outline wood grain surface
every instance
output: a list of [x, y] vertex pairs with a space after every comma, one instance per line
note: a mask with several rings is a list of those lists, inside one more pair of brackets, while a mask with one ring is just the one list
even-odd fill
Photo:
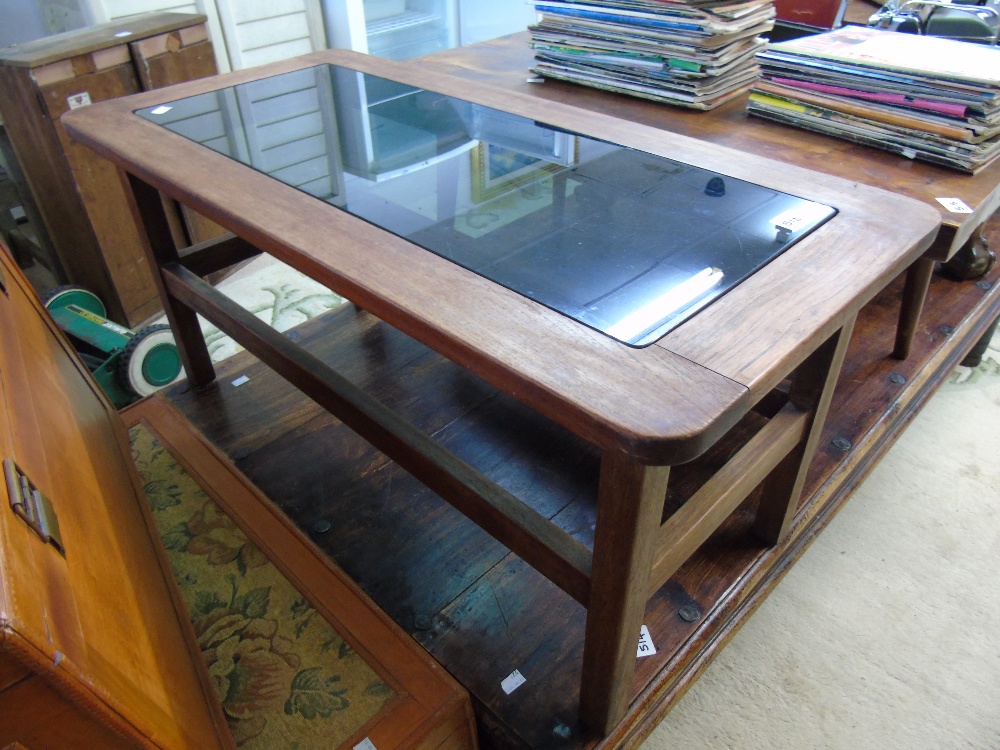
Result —
[[154, 33], [163, 33], [206, 22], [207, 17], [200, 14], [150, 12], [88, 27], [84, 30], [74, 30], [45, 37], [0, 50], [0, 59], [9, 65], [21, 67], [32, 68], [65, 59], [69, 55], [80, 55], [99, 51], [128, 41], [128, 37], [136, 38]]

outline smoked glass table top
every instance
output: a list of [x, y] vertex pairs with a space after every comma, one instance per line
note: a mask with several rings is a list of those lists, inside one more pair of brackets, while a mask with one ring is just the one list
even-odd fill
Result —
[[515, 115], [335, 65], [320, 65], [138, 110], [140, 116], [344, 210], [497, 283], [631, 346], [647, 346], [738, 284], [836, 214], [834, 208], [697, 167], [559, 129]]

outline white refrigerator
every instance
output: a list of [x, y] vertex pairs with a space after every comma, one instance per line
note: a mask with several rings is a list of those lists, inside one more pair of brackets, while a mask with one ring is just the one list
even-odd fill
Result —
[[537, 17], [533, 5], [525, 0], [322, 0], [328, 42], [331, 47], [352, 49], [396, 60], [404, 60], [453, 47], [482, 41], [526, 29]]

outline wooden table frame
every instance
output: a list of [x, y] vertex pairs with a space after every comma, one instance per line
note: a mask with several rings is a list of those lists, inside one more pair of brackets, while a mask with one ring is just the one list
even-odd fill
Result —
[[[580, 716], [598, 735], [611, 732], [630, 706], [638, 634], [647, 600], [755, 487], [764, 481], [768, 494], [757, 515], [755, 532], [773, 545], [787, 536], [858, 310], [926, 251], [939, 230], [939, 214], [914, 200], [613, 118], [353, 53], [328, 51], [74, 111], [63, 120], [71, 133], [119, 166], [193, 388], [203, 387], [216, 377], [195, 314], [202, 314], [506, 545], [587, 608]], [[628, 348], [385, 232], [130, 114], [134, 109], [324, 62], [339, 63], [773, 187], [838, 207], [838, 216], [662, 340], [642, 350]], [[597, 446], [602, 453], [595, 542], [592, 551], [365, 394], [330, 368], [222, 296], [199, 278], [263, 251], [275, 255]], [[681, 510], [662, 521], [669, 467], [699, 456], [753, 409], [770, 420]], [[159, 191], [228, 228], [234, 235], [180, 252], [173, 241]], [[898, 217], [901, 226], [887, 227], [880, 220], [882, 210]]]

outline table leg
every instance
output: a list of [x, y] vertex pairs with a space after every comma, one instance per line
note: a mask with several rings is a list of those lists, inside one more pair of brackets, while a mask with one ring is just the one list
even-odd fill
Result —
[[995, 318], [984, 333], [960, 363], [962, 366], [976, 369], [981, 363], [984, 355], [989, 346], [1000, 323], [1000, 318]]
[[138, 227], [146, 257], [151, 269], [190, 384], [197, 388], [215, 380], [215, 372], [195, 311], [177, 301], [168, 293], [159, 269], [166, 264], [180, 261], [171, 226], [160, 193], [146, 182], [132, 175], [120, 171], [125, 192]]
[[803, 439], [763, 481], [764, 490], [754, 523], [754, 532], [770, 544], [777, 544], [784, 540], [791, 527], [812, 458], [818, 445], [829, 407], [848, 347], [855, 320], [853, 315], [838, 331], [812, 353], [793, 373], [789, 401], [812, 415]]
[[921, 257], [910, 266], [906, 273], [893, 357], [902, 360], [908, 357], [918, 325], [923, 305], [925, 301], [931, 278], [935, 265], [935, 261]]
[[590, 591], [588, 605], [580, 701], [580, 722], [603, 736], [610, 732], [623, 717], [629, 705], [638, 641], [647, 599], [650, 573], [666, 492], [669, 467], [645, 467], [617, 451], [606, 451], [602, 460]]

